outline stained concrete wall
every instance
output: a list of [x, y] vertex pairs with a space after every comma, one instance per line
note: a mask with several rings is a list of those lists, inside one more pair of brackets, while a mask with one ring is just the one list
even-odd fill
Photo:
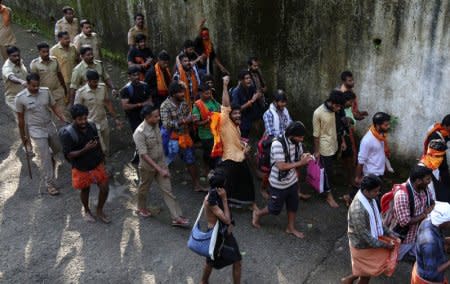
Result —
[[[108, 48], [124, 54], [126, 49], [126, 33], [132, 22], [133, 13], [143, 11], [147, 16], [147, 23], [151, 33], [151, 44], [154, 51], [165, 49], [174, 54], [185, 39], [195, 37], [200, 19], [206, 17], [218, 53], [229, 70], [234, 74], [245, 65], [245, 60], [250, 55], [256, 55], [262, 59], [262, 68], [271, 88], [282, 87], [288, 91], [290, 98], [290, 108], [295, 118], [310, 122], [312, 110], [323, 101], [330, 89], [339, 84], [339, 74], [344, 68], [354, 71], [361, 108], [373, 114], [377, 111], [385, 111], [399, 117], [398, 124], [390, 138], [394, 155], [410, 159], [417, 158], [425, 131], [434, 121], [439, 120], [447, 113], [450, 94], [450, 64], [448, 56], [450, 17], [449, 1], [393, 0], [330, 0], [324, 1], [276, 0], [224, 0], [166, 0], [162, 1], [150, 0], [74, 0], [70, 1], [54, 0], [6, 0], [5, 3], [19, 10], [39, 17], [50, 25], [56, 19], [61, 17], [60, 8], [68, 3], [75, 8], [79, 17], [91, 19]], [[359, 123], [358, 129], [364, 133], [369, 121]]]

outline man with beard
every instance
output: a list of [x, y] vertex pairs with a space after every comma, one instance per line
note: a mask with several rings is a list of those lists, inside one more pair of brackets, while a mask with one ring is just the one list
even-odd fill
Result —
[[[352, 91], [353, 93], [354, 83], [353, 74], [349, 71], [343, 71], [341, 74], [341, 79], [342, 83], [341, 84], [337, 89], [344, 93], [348, 91]], [[367, 111], [360, 111], [359, 109], [358, 102], [357, 98], [356, 98], [353, 103], [352, 107], [348, 109], [346, 109], [346, 112], [347, 116], [353, 118], [357, 120], [362, 120], [366, 118], [368, 114]]]
[[50, 56], [53, 56], [57, 60], [66, 85], [67, 90], [71, 89], [70, 88], [70, 84], [73, 70], [80, 60], [78, 52], [75, 47], [71, 42], [68, 32], [59, 32], [57, 36], [59, 42], [50, 49]]
[[[408, 180], [400, 185], [394, 185], [394, 187], [398, 187], [394, 196], [393, 213], [393, 219], [389, 227], [403, 239], [400, 247], [398, 259], [401, 260], [403, 259], [408, 260], [415, 258], [415, 244], [417, 232], [420, 224], [433, 209], [434, 205], [431, 192], [429, 191], [428, 186], [432, 179], [432, 170], [426, 167], [418, 165], [415, 165], [411, 172]], [[409, 199], [413, 197], [413, 202]]]
[[94, 56], [92, 48], [88, 46], [81, 47], [80, 53], [82, 60], [73, 70], [71, 79], [70, 90], [70, 101], [72, 105], [74, 99], [76, 90], [83, 86], [87, 81], [86, 74], [88, 70], [94, 70], [98, 73], [99, 77], [99, 82], [104, 83], [111, 89], [113, 95], [117, 95], [117, 91], [112, 82], [109, 75], [105, 69], [102, 61], [94, 59]]
[[188, 105], [184, 100], [185, 94], [185, 87], [176, 80], [169, 85], [169, 96], [161, 105], [160, 109], [162, 125], [162, 130], [163, 141], [166, 153], [167, 163], [169, 166], [179, 154], [186, 166], [192, 180], [194, 191], [208, 191], [201, 187], [199, 181], [198, 169], [195, 164], [195, 151], [192, 139], [189, 132], [191, 126], [193, 122], [193, 118]]
[[390, 166], [385, 166], [390, 164], [388, 159], [390, 155], [389, 147], [387, 141], [387, 133], [390, 127], [390, 122], [391, 116], [383, 112], [378, 112], [373, 116], [372, 121], [373, 123], [369, 130], [361, 141], [358, 157], [358, 164], [356, 168], [355, 184], [359, 185], [363, 176], [371, 174], [382, 178], [385, 173], [386, 168], [391, 171]]
[[16, 44], [16, 38], [12, 31], [11, 24], [11, 18], [12, 12], [10, 8], [2, 4], [2, 0], [0, 0], [0, 54], [5, 61], [8, 57], [7, 48]]
[[182, 82], [185, 86], [185, 101], [192, 110], [193, 102], [198, 99], [198, 89], [200, 81], [198, 74], [195, 68], [192, 66], [186, 53], [182, 53], [179, 57], [180, 64], [178, 66], [173, 78], [175, 81]]
[[61, 32], [68, 32], [69, 38], [70, 36], [70, 41], [73, 41], [75, 37], [79, 32], [79, 23], [78, 19], [74, 17], [75, 12], [73, 8], [69, 6], [65, 6], [62, 10], [64, 15], [61, 19], [56, 22], [55, 27], [55, 35], [57, 42], [59, 39], [58, 34]]
[[158, 55], [158, 60], [156, 64], [150, 67], [145, 76], [145, 81], [148, 85], [150, 89], [152, 100], [155, 106], [159, 108], [162, 102], [168, 97], [169, 91], [168, 87], [171, 81], [172, 76], [170, 71], [168, 67], [170, 58], [169, 54], [165, 51], [161, 51]]
[[238, 76], [239, 81], [239, 85], [233, 89], [231, 96], [232, 96], [232, 104], [240, 107], [242, 117], [241, 118], [240, 129], [242, 138], [249, 139], [250, 133], [252, 126], [253, 122], [261, 118], [262, 114], [262, 109], [258, 102], [261, 98], [262, 94], [260, 90], [256, 90], [252, 83], [250, 72], [247, 70], [241, 70]]
[[[440, 123], [435, 123], [428, 129], [424, 144], [423, 154], [425, 155], [429, 147], [430, 141], [436, 139], [441, 140], [445, 145], [450, 139], [450, 114], [447, 114]], [[438, 173], [436, 172], [434, 173], [438, 174], [439, 184], [439, 189], [435, 189], [436, 191], [436, 200], [446, 202], [450, 202], [450, 178], [449, 167], [445, 156], [442, 162], [438, 168]]]
[[8, 58], [4, 64], [2, 68], [2, 79], [4, 83], [4, 93], [6, 105], [15, 113], [16, 111], [15, 103], [15, 99], [16, 95], [24, 89], [27, 85], [26, 79], [28, 72], [20, 56], [20, 50], [14, 46], [10, 46], [7, 50]]
[[201, 60], [203, 58], [195, 52], [195, 45], [193, 41], [191, 40], [186, 40], [183, 45], [183, 50], [177, 55], [176, 60], [176, 64], [175, 68], [177, 68], [180, 63], [180, 58], [179, 60], [180, 55], [185, 54], [188, 56], [190, 62], [192, 67], [194, 68], [198, 68], [196, 66], [197, 62]]
[[49, 51], [50, 47], [47, 43], [38, 43], [37, 48], [39, 53], [39, 57], [33, 60], [30, 65], [30, 72], [38, 74], [40, 77], [40, 85], [49, 89], [56, 103], [56, 105], [61, 112], [64, 111], [65, 105], [65, 100], [67, 96], [68, 92], [60, 67], [57, 60], [53, 57], [49, 55]]
[[128, 44], [130, 48], [134, 46], [136, 43], [136, 37], [139, 33], [145, 36], [146, 45], [148, 43], [149, 33], [147, 27], [145, 27], [145, 18], [143, 14], [141, 13], [137, 13], [134, 17], [135, 25], [129, 29], [127, 37]]
[[103, 208], [108, 196], [109, 188], [108, 178], [104, 163], [104, 155], [98, 140], [98, 133], [95, 125], [88, 123], [88, 109], [82, 105], [76, 104], [71, 107], [71, 112], [73, 123], [65, 128], [60, 134], [60, 138], [64, 154], [72, 166], [72, 184], [73, 188], [80, 191], [80, 196], [82, 204], [84, 208], [84, 217], [87, 222], [96, 222], [89, 207], [90, 184], [97, 184], [99, 191], [98, 202], [96, 212], [97, 217], [104, 223], [110, 223], [110, 219], [104, 214]]
[[326, 200], [329, 205], [333, 208], [339, 207], [334, 198], [332, 192], [332, 188], [331, 181], [333, 169], [333, 161], [335, 160], [338, 149], [338, 138], [342, 141], [341, 146], [341, 150], [346, 150], [346, 144], [342, 137], [338, 137], [336, 124], [336, 114], [343, 106], [345, 102], [341, 92], [339, 91], [333, 90], [326, 101], [313, 112], [313, 127], [314, 147], [315, 151], [314, 155], [316, 159], [320, 159], [321, 164], [325, 171], [324, 193], [327, 195]]
[[213, 64], [215, 63], [220, 70], [224, 74], [230, 74], [227, 70], [222, 64], [216, 54], [209, 33], [209, 29], [204, 26], [206, 19], [203, 19], [200, 25], [200, 29], [199, 36], [195, 40], [195, 52], [201, 56], [201, 60], [197, 63], [198, 71], [201, 76], [211, 74], [213, 74]]
[[246, 160], [246, 155], [250, 149], [247, 143], [241, 141], [241, 133], [240, 129], [241, 119], [241, 105], [230, 105], [230, 98], [228, 90], [230, 79], [228, 75], [223, 78], [223, 90], [221, 111], [220, 118], [220, 137], [223, 147], [222, 162], [226, 175], [226, 182], [225, 187], [230, 205], [236, 207], [251, 206], [254, 215], [259, 210], [256, 205], [253, 178], [250, 169]]
[[[41, 176], [50, 195], [57, 195], [59, 192], [55, 184], [55, 161], [54, 157], [60, 152], [60, 147], [55, 126], [51, 121], [51, 116], [50, 109], [64, 123], [64, 117], [59, 110], [49, 88], [44, 87], [40, 87], [40, 79], [39, 75], [35, 73], [31, 73], [26, 77], [27, 87], [17, 95], [15, 102], [18, 121], [18, 126], [22, 142], [28, 153], [33, 148], [37, 149], [37, 153], [40, 161], [40, 166]], [[25, 129], [27, 124], [28, 131]]]
[[[132, 131], [133, 133], [143, 120], [141, 116], [141, 111], [144, 106], [149, 105], [153, 105], [148, 86], [146, 83], [139, 81], [140, 69], [136, 67], [129, 67], [128, 70], [129, 82], [120, 90], [121, 102], [122, 107], [125, 112]], [[136, 151], [131, 163], [138, 163], [139, 161], [139, 157]]]
[[449, 190], [446, 187], [441, 185], [440, 174], [439, 168], [446, 158], [446, 151], [448, 148], [445, 142], [439, 139], [435, 139], [430, 141], [428, 144], [427, 152], [422, 156], [419, 162], [419, 165], [425, 166], [433, 171], [432, 181], [429, 185], [429, 189], [433, 195], [433, 200], [442, 201], [437, 199], [437, 195], [441, 200], [443, 195], [447, 193], [441, 191]]
[[154, 56], [150, 48], [147, 47], [146, 40], [146, 36], [143, 34], [137, 34], [135, 38], [136, 45], [130, 47], [128, 54], [128, 66], [132, 66], [136, 67], [140, 69], [140, 76], [139, 78], [142, 82], [145, 78], [145, 74], [153, 63]]
[[99, 136], [99, 141], [103, 151], [108, 158], [110, 154], [110, 130], [105, 109], [106, 107], [115, 120], [116, 125], [121, 129], [122, 123], [118, 118], [119, 117], [116, 112], [108, 95], [107, 89], [104, 83], [99, 83], [99, 74], [94, 70], [88, 70], [86, 73], [87, 82], [84, 86], [77, 90], [74, 102], [76, 104], [80, 104], [84, 105], [88, 108], [89, 112], [88, 118], [90, 122], [94, 123], [97, 129]]
[[87, 20], [85, 19], [80, 22], [81, 29], [81, 33], [80, 33], [75, 37], [73, 41], [75, 46], [80, 53], [81, 53], [81, 48], [84, 46], [89, 46], [92, 48], [94, 57], [99, 60], [101, 59], [101, 49], [100, 47], [101, 43], [100, 39], [96, 33], [92, 32], [92, 24]]

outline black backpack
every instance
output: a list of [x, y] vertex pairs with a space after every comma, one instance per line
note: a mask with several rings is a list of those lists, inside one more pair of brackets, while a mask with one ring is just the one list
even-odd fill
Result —
[[[79, 137], [77, 132], [73, 125], [74, 124], [67, 124], [59, 129], [58, 131], [58, 135], [61, 145], [64, 145], [64, 142], [63, 137], [66, 136], [67, 132], [70, 135], [71, 139], [74, 144], [78, 144], [79, 142]], [[96, 127], [94, 123], [88, 122], [88, 127], [90, 127], [94, 129], [96, 129]], [[68, 160], [67, 158], [66, 156], [66, 160]]]
[[[289, 163], [292, 162], [289, 153], [284, 135], [280, 135], [276, 137], [270, 136], [263, 136], [258, 143], [258, 151], [257, 160], [258, 168], [265, 173], [269, 173], [271, 169], [274, 165], [270, 163], [271, 148], [273, 141], [279, 141], [283, 147], [283, 151], [285, 155], [285, 162]], [[299, 159], [300, 146], [297, 144], [295, 148], [295, 161], [298, 161]], [[288, 170], [286, 173], [287, 174]]]

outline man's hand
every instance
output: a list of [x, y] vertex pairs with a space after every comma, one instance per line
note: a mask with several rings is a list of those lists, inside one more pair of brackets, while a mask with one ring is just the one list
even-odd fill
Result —
[[168, 169], [164, 168], [159, 168], [158, 170], [159, 174], [163, 177], [168, 177], [166, 178], [170, 177], [170, 173]]
[[364, 177], [360, 176], [356, 176], [355, 179], [355, 185], [359, 187], [362, 181], [362, 178]]
[[90, 141], [85, 145], [83, 149], [86, 151], [93, 149], [96, 147], [97, 147], [98, 143], [98, 141], [96, 140], [92, 140]]
[[26, 87], [27, 87], [27, 83], [24, 79], [21, 83], [21, 86]]
[[227, 198], [227, 194], [224, 188], [217, 188], [217, 192], [220, 198], [223, 200]]
[[231, 76], [227, 75], [222, 78], [223, 80], [223, 86], [226, 87], [227, 87], [230, 81], [230, 77]]
[[314, 154], [313, 155], [316, 160], [320, 159], [320, 152], [314, 152]]
[[305, 153], [303, 154], [302, 155], [300, 161], [301, 166], [307, 165], [310, 161], [314, 159], [312, 155], [309, 153]]
[[118, 97], [119, 93], [117, 89], [113, 88], [115, 89], [112, 89], [112, 94], [114, 97]]
[[425, 214], [427, 215], [431, 213], [434, 208], [435, 204], [432, 204], [431, 206], [425, 209]]

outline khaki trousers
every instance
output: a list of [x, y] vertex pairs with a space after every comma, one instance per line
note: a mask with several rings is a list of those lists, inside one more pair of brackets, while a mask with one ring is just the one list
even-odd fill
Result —
[[140, 183], [138, 189], [138, 209], [142, 209], [147, 208], [147, 200], [148, 192], [153, 181], [155, 180], [163, 196], [164, 201], [170, 212], [172, 219], [175, 219], [182, 216], [182, 212], [178, 202], [176, 198], [172, 192], [170, 179], [167, 177], [162, 177], [157, 171], [153, 170], [145, 169], [139, 166], [140, 179]]
[[100, 143], [103, 151], [106, 156], [109, 157], [110, 153], [110, 129], [108, 125], [106, 124], [107, 126], [102, 129], [99, 128], [99, 126], [97, 126], [97, 129], [99, 136]]
[[54, 186], [55, 176], [55, 171], [53, 163], [53, 158], [56, 154], [60, 152], [61, 148], [59, 142], [57, 134], [51, 134], [48, 138], [31, 138], [34, 150], [36, 148], [37, 155], [39, 162], [39, 169], [41, 173], [41, 180], [43, 180], [46, 186]]

